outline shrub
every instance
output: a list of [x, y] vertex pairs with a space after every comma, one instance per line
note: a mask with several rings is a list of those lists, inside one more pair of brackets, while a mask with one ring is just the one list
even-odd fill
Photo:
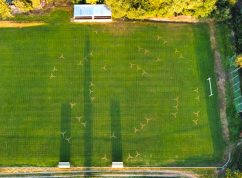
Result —
[[14, 0], [13, 3], [19, 10], [21, 12], [27, 12], [32, 9], [31, 4], [32, 6], [31, 1], [29, 2], [30, 1], [18, 0]]
[[3, 19], [4, 20], [10, 17], [12, 17], [10, 8], [8, 6], [5, 2], [5, 0], [0, 0], [0, 19]]

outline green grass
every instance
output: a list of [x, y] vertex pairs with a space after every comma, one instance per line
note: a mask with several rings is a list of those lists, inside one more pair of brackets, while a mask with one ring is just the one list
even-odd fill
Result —
[[[219, 162], [222, 156], [224, 144], [222, 140], [217, 104], [217, 97], [213, 67], [213, 57], [210, 47], [208, 26], [203, 24], [195, 25], [184, 24], [130, 23], [120, 23], [90, 25], [58, 24], [39, 27], [16, 29], [0, 29], [0, 75], [0, 148], [0, 165], [23, 165], [56, 166], [61, 157], [60, 150], [62, 144], [60, 132], [66, 127], [71, 131], [70, 160], [73, 166], [109, 166], [112, 159], [117, 160], [123, 159], [125, 165], [134, 166], [161, 166], [180, 165], [184, 166], [201, 165], [213, 165]], [[70, 114], [63, 115], [61, 108], [64, 103], [77, 103], [71, 110], [71, 121], [62, 122], [64, 117], [68, 118]], [[210, 98], [207, 77], [212, 77], [214, 96]], [[194, 125], [195, 116], [193, 112], [200, 111], [198, 125]], [[178, 111], [173, 107], [177, 103], [172, 99], [179, 97]], [[127, 160], [128, 155], [135, 156], [137, 150], [141, 156]], [[134, 128], [140, 129], [141, 123], [145, 125], [143, 129], [134, 134]], [[54, 79], [48, 79], [51, 73], [55, 75]], [[177, 112], [177, 118], [173, 118], [171, 114]], [[59, 71], [50, 72], [55, 66]], [[82, 116], [80, 123], [75, 117]], [[113, 132], [117, 138], [110, 138]], [[130, 63], [136, 64], [131, 70]], [[194, 92], [195, 88], [199, 88], [199, 93]], [[142, 76], [143, 69], [148, 73]], [[146, 117], [151, 119], [147, 125]], [[199, 94], [200, 100], [194, 100]], [[60, 60], [61, 53], [65, 58]], [[101, 159], [106, 155], [108, 160]], [[90, 96], [89, 89], [93, 91]], [[82, 60], [82, 65], [77, 64]], [[87, 123], [85, 128], [82, 123]], [[106, 65], [106, 71], [102, 68]], [[142, 46], [142, 50], [137, 49]], [[156, 61], [158, 57], [161, 61]], [[91, 82], [95, 86], [90, 86]], [[157, 40], [158, 35], [161, 39]]]
[[230, 67], [228, 58], [232, 57], [234, 55], [233, 52], [234, 50], [232, 44], [233, 38], [231, 32], [231, 30], [228, 25], [222, 23], [218, 23], [216, 26], [216, 37], [218, 45], [219, 52], [220, 52], [223, 64], [226, 70], [227, 69], [228, 71], [229, 67]]
[[34, 14], [36, 13], [28, 14], [18, 14], [13, 17], [8, 20], [19, 22], [33, 22], [40, 21], [52, 24], [58, 24], [69, 23], [70, 19], [72, 15], [72, 9], [70, 8], [65, 8], [61, 7], [63, 8], [57, 8], [46, 10], [42, 10], [40, 14]]

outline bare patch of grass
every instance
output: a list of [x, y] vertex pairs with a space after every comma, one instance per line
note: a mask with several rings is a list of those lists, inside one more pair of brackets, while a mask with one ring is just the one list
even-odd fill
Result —
[[4, 21], [0, 21], [0, 28], [22, 28], [26, 27], [39, 26], [46, 25], [46, 23], [42, 22], [18, 22]]

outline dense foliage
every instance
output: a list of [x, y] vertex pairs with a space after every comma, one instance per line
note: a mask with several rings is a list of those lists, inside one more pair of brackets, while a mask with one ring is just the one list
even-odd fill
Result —
[[241, 174], [242, 168], [242, 156], [241, 158], [242, 154], [242, 147], [241, 142], [239, 143], [237, 143], [235, 147], [232, 151], [231, 153], [231, 157], [229, 162], [227, 166], [228, 169], [226, 171], [226, 178], [241, 178], [242, 176], [242, 172]]
[[231, 171], [229, 168], [226, 172], [226, 178], [241, 178], [242, 177], [242, 173], [241, 173], [238, 171]]
[[237, 0], [217, 0], [216, 7], [217, 8], [213, 11], [212, 16], [213, 17], [217, 19], [218, 20], [226, 20], [231, 19], [232, 15], [231, 17], [231, 11], [235, 4], [236, 4]]
[[32, 7], [35, 8], [39, 8], [40, 6], [40, 0], [31, 0]]
[[239, 8], [241, 7], [237, 7], [234, 9], [233, 16], [233, 24], [235, 35], [235, 39], [236, 49], [238, 54], [242, 53], [242, 9]]
[[[198, 18], [212, 16], [218, 19], [227, 19], [231, 17], [231, 13], [230, 8], [235, 4], [237, 0], [182, 0], [184, 1], [176, 0], [47, 0], [13, 0], [13, 2], [20, 12], [26, 12], [40, 7], [41, 2], [45, 2], [44, 4], [48, 3], [50, 5], [56, 6], [60, 5], [83, 4], [87, 3], [91, 4], [100, 3], [106, 3], [111, 9], [113, 13], [113, 18], [131, 18], [129, 19], [138, 18], [161, 17], [171, 17], [183, 15], [186, 16], [193, 16]], [[1, 0], [2, 4], [5, 0]], [[0, 11], [0, 14], [4, 13]]]
[[182, 1], [178, 0], [106, 0], [106, 4], [112, 9], [113, 15], [113, 16], [118, 18], [123, 17], [131, 18], [158, 17], [170, 17], [180, 15], [185, 15], [199, 17], [207, 17], [216, 7], [215, 5], [217, 0], [204, 1], [202, 0], [186, 0]]
[[0, 19], [5, 19], [9, 17], [11, 17], [11, 13], [10, 9], [6, 3], [5, 4], [5, 0], [0, 0]]
[[242, 66], [242, 55], [238, 55], [240, 56], [237, 56], [236, 62], [238, 66], [239, 65], [241, 68]]
[[15, 6], [19, 9], [20, 12], [27, 12], [32, 9], [32, 1], [18, 0], [14, 0], [13, 2]]

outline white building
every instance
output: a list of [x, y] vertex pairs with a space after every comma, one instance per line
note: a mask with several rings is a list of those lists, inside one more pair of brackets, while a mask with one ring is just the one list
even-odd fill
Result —
[[112, 13], [111, 11], [106, 5], [102, 4], [96, 4], [92, 5], [88, 4], [81, 4], [77, 5], [74, 5], [74, 15], [72, 21], [75, 22], [111, 22], [112, 20]]

